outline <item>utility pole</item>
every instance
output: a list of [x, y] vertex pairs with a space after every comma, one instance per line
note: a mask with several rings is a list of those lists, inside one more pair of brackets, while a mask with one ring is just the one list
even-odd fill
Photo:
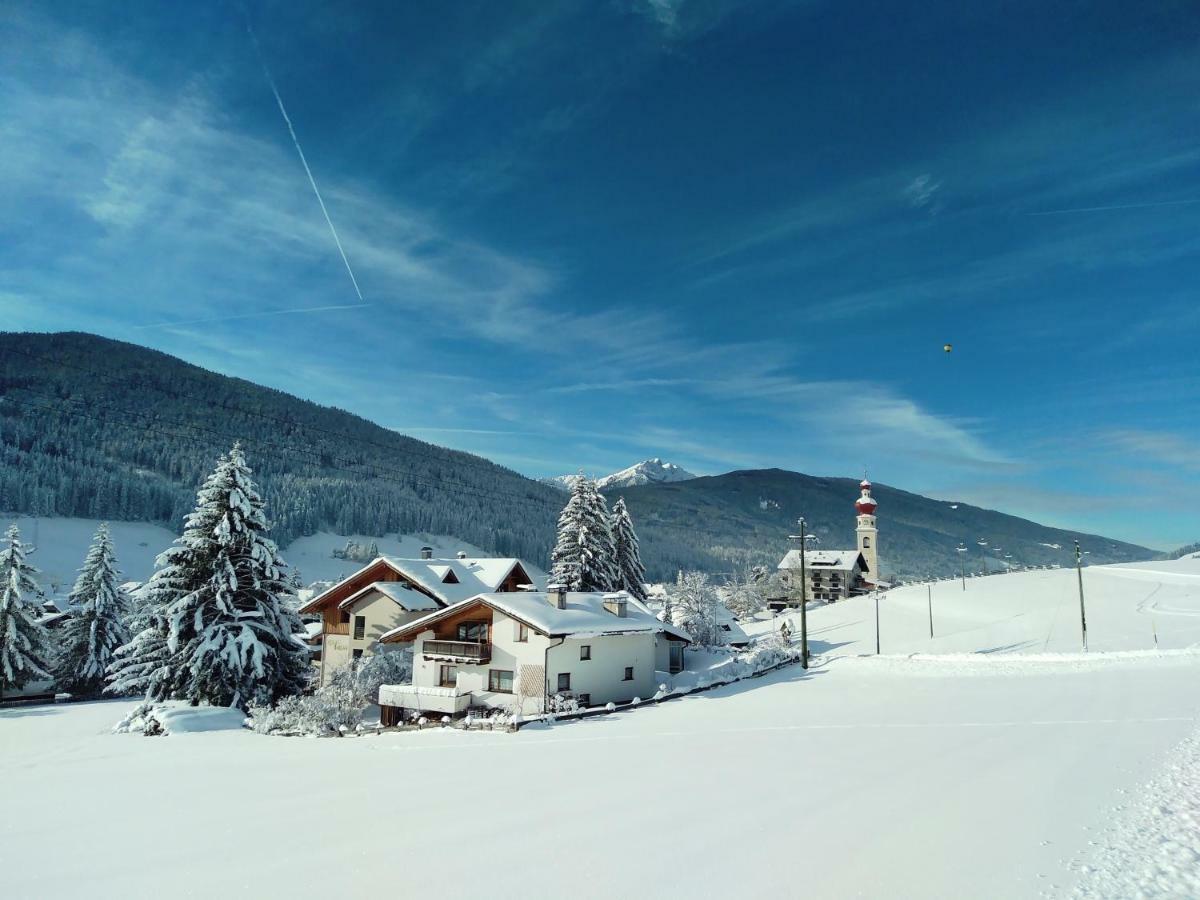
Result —
[[1078, 540], [1074, 541], [1080, 605], [1083, 652], [1088, 651], [1086, 618], [1082, 577], [1082, 569], [1081, 565], [1082, 555]]
[[929, 628], [930, 638], [934, 639], [934, 630], [932, 614], [931, 585], [927, 585], [927, 592], [929, 616]]
[[988, 576], [987, 557], [987, 550], [988, 542], [985, 540], [981, 539], [976, 542], [981, 548], [981, 553], [983, 558], [984, 576]]
[[965, 579], [965, 555], [967, 551], [966, 545], [960, 542], [960, 545], [956, 548], [956, 552], [960, 555], [960, 568], [962, 583], [962, 589], [965, 593], [966, 588]]
[[817, 536], [806, 534], [806, 520], [802, 517], [796, 521], [800, 528], [800, 535], [790, 535], [789, 539], [799, 541], [801, 567], [800, 582], [801, 596], [800, 601], [801, 623], [801, 659], [802, 667], [807, 671], [809, 660], [806, 609], [806, 587], [807, 589], [805, 554], [806, 542], [811, 539], [815, 540]]
[[873, 592], [875, 603], [876, 644], [876, 655], [880, 655], [880, 631], [879, 608], [879, 593], [877, 588]]

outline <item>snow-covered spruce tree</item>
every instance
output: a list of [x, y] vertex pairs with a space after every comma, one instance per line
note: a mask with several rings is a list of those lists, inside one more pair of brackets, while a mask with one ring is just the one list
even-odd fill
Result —
[[567, 586], [570, 591], [610, 591], [620, 588], [620, 580], [615, 564], [613, 539], [606, 502], [593, 481], [581, 475], [574, 479], [570, 498], [559, 516], [557, 528], [557, 542], [552, 554], [551, 582]]
[[21, 542], [18, 527], [14, 524], [9, 528], [0, 550], [0, 671], [0, 698], [8, 689], [20, 689], [35, 678], [48, 678], [52, 655], [44, 626], [38, 621], [41, 611], [39, 601], [40, 591], [35, 578], [39, 571], [25, 560], [30, 548]]
[[618, 574], [617, 588], [623, 589], [636, 599], [644, 603], [648, 598], [645, 583], [645, 568], [641, 561], [639, 541], [623, 497], [617, 499], [612, 509], [611, 520], [611, 529], [613, 537], [615, 562]]
[[184, 534], [157, 560], [158, 568], [143, 592], [147, 625], [121, 653], [110, 690], [140, 686], [150, 699], [176, 698], [215, 705], [247, 707], [252, 703], [268, 703], [303, 689], [309, 667], [307, 649], [293, 637], [304, 630], [292, 604], [285, 564], [266, 535], [267, 525], [261, 500], [239, 445], [234, 446], [200, 488], [195, 509], [186, 519]]
[[130, 641], [126, 620], [131, 612], [130, 600], [122, 589], [113, 546], [107, 524], [100, 524], [69, 598], [74, 611], [62, 628], [60, 646], [55, 671], [60, 688], [75, 694], [93, 696], [102, 690], [106, 673], [115, 658], [116, 650]]

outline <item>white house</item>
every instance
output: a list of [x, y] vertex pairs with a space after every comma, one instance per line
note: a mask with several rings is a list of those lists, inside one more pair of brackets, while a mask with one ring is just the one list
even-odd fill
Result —
[[[858, 550], [807, 550], [804, 555], [804, 566], [808, 583], [806, 597], [811, 600], [824, 600], [831, 601], [845, 598], [869, 589], [863, 574], [868, 572], [866, 560]], [[768, 599], [768, 607], [775, 609], [799, 605], [800, 551], [795, 549], [788, 551], [779, 564], [778, 569], [788, 573], [793, 596]]]
[[683, 669], [683, 649], [691, 640], [684, 631], [659, 621], [649, 609], [625, 593], [576, 593], [554, 588], [546, 592], [483, 593], [402, 625], [380, 637], [382, 643], [413, 642], [413, 684], [383, 686], [379, 697], [385, 724], [395, 724], [408, 712], [456, 716], [472, 708], [521, 708], [524, 713], [541, 712], [548, 698], [558, 695], [574, 698], [584, 707], [654, 696], [662, 673], [675, 673]]
[[429, 548], [424, 548], [420, 559], [379, 557], [301, 606], [300, 614], [321, 614], [321, 683], [325, 684], [332, 672], [353, 660], [375, 652], [381, 636], [401, 625], [479, 594], [511, 592], [534, 583], [524, 563], [514, 558], [470, 558], [464, 554], [452, 559], [434, 559]]

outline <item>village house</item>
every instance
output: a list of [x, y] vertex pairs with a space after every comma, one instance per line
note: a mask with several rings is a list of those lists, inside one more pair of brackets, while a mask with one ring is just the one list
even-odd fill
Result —
[[556, 586], [545, 592], [483, 593], [407, 623], [381, 636], [381, 643], [413, 642], [413, 679], [410, 685], [385, 685], [379, 692], [384, 724], [394, 724], [410, 714], [460, 716], [472, 708], [518, 708], [526, 714], [542, 711], [550, 698], [560, 695], [586, 707], [655, 696], [661, 673], [675, 674], [684, 668], [683, 652], [690, 639], [686, 632], [661, 622], [648, 608], [625, 593], [570, 592]]
[[320, 683], [325, 684], [334, 671], [352, 661], [376, 652], [381, 636], [401, 625], [479, 594], [514, 592], [535, 584], [522, 562], [514, 558], [472, 558], [462, 554], [453, 559], [434, 559], [430, 548], [423, 548], [419, 560], [381, 556], [300, 606], [300, 614], [321, 614]]
[[[869, 590], [869, 584], [864, 576], [868, 571], [864, 555], [856, 550], [807, 550], [804, 558], [806, 577], [808, 582], [806, 595], [809, 600], [835, 601]], [[792, 549], [784, 556], [777, 568], [787, 574], [786, 582], [790, 589], [788, 596], [769, 598], [768, 605], [772, 610], [800, 606], [800, 590], [799, 583], [801, 567], [800, 550]]]

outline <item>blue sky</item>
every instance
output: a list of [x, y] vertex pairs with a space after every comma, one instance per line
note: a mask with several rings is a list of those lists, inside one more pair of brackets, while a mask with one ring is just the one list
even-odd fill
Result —
[[[877, 481], [1166, 548], [1198, 539], [1200, 275], [1200, 10], [1190, 3], [846, 3], [596, 2], [573, 3], [257, 3], [5, 4], [0, 14], [0, 308], [7, 330], [84, 330], [155, 347], [205, 366], [338, 406], [422, 439], [479, 453], [530, 475], [610, 471], [655, 454], [702, 474], [769, 466]], [[247, 13], [363, 293], [357, 296], [291, 141], [246, 27]]]

